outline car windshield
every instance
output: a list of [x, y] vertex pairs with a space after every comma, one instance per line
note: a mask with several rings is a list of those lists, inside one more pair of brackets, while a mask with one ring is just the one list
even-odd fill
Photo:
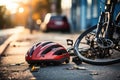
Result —
[[49, 19], [52, 20], [58, 20], [59, 21], [66, 20], [66, 18], [62, 16], [53, 16]]

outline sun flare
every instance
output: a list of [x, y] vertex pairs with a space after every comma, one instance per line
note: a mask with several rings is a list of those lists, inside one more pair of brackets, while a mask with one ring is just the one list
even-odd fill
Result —
[[19, 8], [21, 3], [25, 4], [26, 3], [30, 0], [0, 0], [0, 5], [2, 5], [6, 6], [7, 10], [11, 12], [11, 14], [13, 14], [17, 12], [17, 11], [21, 12], [25, 11], [21, 8]]

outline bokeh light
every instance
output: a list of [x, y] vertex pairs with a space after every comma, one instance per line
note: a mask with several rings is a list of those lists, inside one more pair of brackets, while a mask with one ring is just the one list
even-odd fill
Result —
[[19, 13], [23, 13], [24, 12], [24, 8], [20, 7], [19, 9]]
[[[0, 0], [0, 5], [3, 5], [6, 6], [7, 10], [11, 12], [11, 14], [13, 14], [16, 13], [18, 10], [20, 13], [24, 11], [24, 9], [19, 6], [22, 6], [20, 5], [22, 3], [22, 4], [25, 4], [29, 2], [29, 0]], [[20, 7], [20, 8], [19, 7]]]

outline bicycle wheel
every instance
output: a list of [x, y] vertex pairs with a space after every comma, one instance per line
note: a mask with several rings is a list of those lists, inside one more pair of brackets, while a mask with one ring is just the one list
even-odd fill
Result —
[[120, 47], [119, 45], [115, 45], [107, 48], [100, 47], [95, 40], [95, 33], [97, 26], [94, 26], [88, 29], [79, 36], [76, 41], [74, 45], [74, 52], [80, 59], [82, 61], [89, 64], [98, 65], [107, 65], [116, 63], [120, 62], [120, 54], [119, 50], [120, 52]]

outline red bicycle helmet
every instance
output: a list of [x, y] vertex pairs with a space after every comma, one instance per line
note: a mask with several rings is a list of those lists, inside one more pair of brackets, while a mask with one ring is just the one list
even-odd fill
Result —
[[51, 63], [51, 62], [59, 64], [64, 62], [69, 63], [70, 56], [66, 49], [61, 45], [57, 43], [53, 42], [52, 42], [46, 41], [48, 42], [41, 42], [35, 45], [31, 48], [29, 49], [25, 57], [26, 61], [30, 64], [43, 63]]

